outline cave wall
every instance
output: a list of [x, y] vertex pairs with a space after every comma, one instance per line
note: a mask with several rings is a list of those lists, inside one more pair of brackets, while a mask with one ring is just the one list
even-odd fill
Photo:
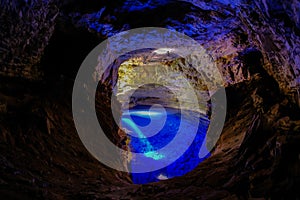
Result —
[[0, 18], [1, 27], [0, 30], [0, 59], [1, 57], [0, 75], [4, 76], [17, 77], [34, 80], [38, 79], [41, 80], [42, 71], [40, 68], [40, 61], [46, 47], [54, 31], [55, 21], [59, 11], [57, 6], [53, 0], [45, 1], [34, 0], [30, 1], [6, 0], [2, 0], [0, 6], [1, 11]]
[[291, 96], [291, 100], [300, 105], [299, 102], [300, 64], [299, 49], [300, 45], [299, 24], [299, 12], [296, 11], [299, 9], [299, 1], [271, 1], [256, 1], [252, 8], [245, 6], [239, 15], [244, 26], [244, 30], [249, 35], [249, 39], [253, 45], [257, 46], [262, 52], [266, 61], [264, 67], [278, 82], [283, 93]]

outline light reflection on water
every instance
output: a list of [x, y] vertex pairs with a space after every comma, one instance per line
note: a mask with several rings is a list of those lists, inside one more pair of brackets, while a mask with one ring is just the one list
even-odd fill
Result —
[[[168, 160], [168, 156], [155, 152], [165, 146], [174, 139], [181, 124], [185, 127], [184, 132], [188, 134], [193, 120], [200, 120], [198, 130], [193, 142], [185, 152], [174, 162], [168, 166], [156, 171], [144, 173], [132, 173], [131, 175], [133, 183], [138, 184], [142, 184], [164, 180], [174, 177], [183, 175], [192, 170], [197, 166], [205, 159], [211, 155], [205, 148], [206, 152], [206, 156], [201, 159], [198, 156], [199, 152], [207, 131], [209, 123], [208, 119], [204, 115], [199, 119], [192, 116], [196, 114], [192, 111], [188, 111], [188, 116], [184, 116], [181, 122], [181, 114], [179, 110], [170, 108], [166, 108], [166, 112], [160, 112], [157, 110], [148, 112], [150, 107], [151, 106], [137, 106], [129, 110], [129, 112], [123, 112], [121, 123], [123, 128], [128, 132], [134, 132], [134, 134], [128, 134], [129, 142], [129, 147], [132, 152], [143, 153], [145, 157], [142, 162], [147, 162], [147, 160], [152, 164], [156, 162], [165, 162]], [[155, 127], [155, 123], [161, 122], [162, 118], [165, 120], [164, 126], [158, 133], [147, 138], [147, 131], [151, 132], [151, 127], [149, 124]], [[177, 142], [178, 149], [170, 149], [170, 151], [179, 151], [181, 144], [185, 142], [184, 139]], [[148, 126], [146, 131], [142, 132], [139, 127], [143, 127]], [[136, 166], [128, 164], [133, 170]], [[168, 115], [164, 117], [160, 115]]]

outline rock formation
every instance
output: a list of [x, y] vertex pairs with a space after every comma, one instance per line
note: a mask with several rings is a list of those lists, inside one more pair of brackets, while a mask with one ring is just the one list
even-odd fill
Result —
[[[0, 61], [0, 196], [6, 199], [190, 199], [245, 199], [254, 198], [295, 199], [300, 198], [299, 190], [300, 182], [300, 109], [300, 0], [294, 0], [283, 2], [275, 0], [244, 0], [238, 1], [224, 0], [212, 1], [208, 0], [160, 1], [153, 0], [145, 1], [88, 1], [69, 0], [64, 2], [31, 0], [15, 1], [3, 0], [0, 5]], [[104, 39], [121, 31], [144, 26], [166, 27], [184, 33], [199, 42], [210, 53], [224, 77], [228, 104], [226, 122], [221, 136], [210, 157], [203, 162], [194, 170], [184, 176], [145, 185], [133, 185], [127, 173], [115, 171], [100, 163], [88, 153], [77, 135], [72, 116], [71, 95], [75, 76], [85, 56]], [[113, 81], [117, 79], [118, 63], [111, 67], [100, 84], [96, 103], [98, 118], [103, 119], [109, 139], [121, 147], [122, 133], [111, 117], [110, 104]], [[181, 69], [191, 79], [198, 83], [197, 77], [192, 71]], [[120, 111], [120, 104], [115, 110]]]

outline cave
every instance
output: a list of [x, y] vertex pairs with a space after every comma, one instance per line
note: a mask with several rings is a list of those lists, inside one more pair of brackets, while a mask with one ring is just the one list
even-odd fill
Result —
[[300, 1], [254, 0], [187, 0], [179, 1], [161, 0], [117, 1], [75, 0], [62, 1], [54, 0], [2, 0], [0, 6], [0, 61], [0, 199], [240, 199], [300, 199]]

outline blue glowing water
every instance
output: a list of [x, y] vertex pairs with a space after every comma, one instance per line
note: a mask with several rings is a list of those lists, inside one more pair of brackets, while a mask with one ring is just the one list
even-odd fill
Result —
[[[166, 108], [166, 113], [152, 112], [148, 112], [150, 107], [151, 106], [138, 106], [123, 114], [121, 122], [123, 127], [129, 132], [134, 132], [134, 134], [129, 134], [128, 136], [130, 141], [129, 146], [132, 152], [142, 153], [145, 157], [142, 162], [165, 162], [168, 158], [167, 156], [160, 154], [154, 151], [162, 148], [172, 141], [178, 131], [180, 125], [184, 125], [187, 134], [189, 134], [190, 127], [192, 123], [191, 120], [199, 120], [199, 124], [197, 133], [192, 143], [186, 151], [176, 161], [164, 168], [152, 172], [142, 173], [132, 173], [131, 175], [133, 183], [138, 184], [143, 184], [167, 179], [178, 176], [181, 176], [192, 170], [197, 166], [205, 159], [211, 155], [204, 147], [204, 149], [206, 156], [200, 159], [198, 155], [199, 155], [200, 148], [204, 142], [205, 135], [207, 131], [209, 123], [208, 119], [201, 114], [201, 118], [195, 118], [191, 117], [195, 113], [191, 111], [188, 112], [189, 117], [183, 117], [184, 120], [181, 120], [181, 112], [175, 109]], [[151, 132], [149, 128], [145, 129], [148, 130], [144, 132], [138, 127], [147, 126], [150, 124], [154, 125], [161, 120], [160, 115], [166, 114], [166, 120], [162, 129], [156, 134], [147, 138], [147, 131]], [[179, 149], [172, 149], [169, 151], [176, 151]], [[137, 166], [132, 165], [129, 167], [133, 168]], [[179, 143], [177, 147], [181, 147]]]

